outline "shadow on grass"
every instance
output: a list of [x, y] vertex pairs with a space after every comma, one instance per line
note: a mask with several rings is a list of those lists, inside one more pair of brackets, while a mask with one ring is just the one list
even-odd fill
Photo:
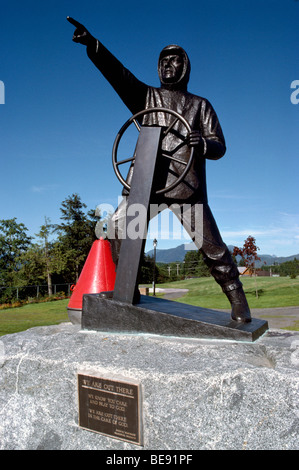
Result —
[[259, 289], [256, 291], [255, 289], [251, 290], [247, 290], [245, 291], [245, 295], [251, 295], [255, 297], [257, 296], [256, 293], [257, 292], [258, 296], [259, 297], [263, 295], [264, 293], [265, 295], [265, 293], [264, 289]]

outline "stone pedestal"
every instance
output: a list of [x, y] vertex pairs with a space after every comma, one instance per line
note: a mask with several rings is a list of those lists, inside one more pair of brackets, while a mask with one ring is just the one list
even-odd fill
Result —
[[[0, 449], [6, 449], [129, 450], [178, 450], [299, 449], [298, 425], [299, 421], [299, 333], [282, 330], [270, 330], [254, 343], [220, 340], [194, 339], [149, 335], [100, 333], [82, 331], [80, 326], [67, 323], [61, 325], [34, 328], [21, 333], [0, 337]], [[143, 426], [143, 447], [79, 428], [78, 413], [77, 371], [81, 369], [95, 371], [108, 377], [116, 375], [139, 381], [142, 388], [141, 410]]]

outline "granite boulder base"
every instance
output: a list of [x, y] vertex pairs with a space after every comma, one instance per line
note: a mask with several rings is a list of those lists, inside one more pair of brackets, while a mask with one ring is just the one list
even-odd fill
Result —
[[[113, 334], [82, 331], [80, 325], [65, 324], [34, 328], [20, 333], [4, 336], [0, 340], [0, 449], [15, 450], [21, 449], [70, 450], [167, 450], [236, 450], [299, 449], [299, 333], [281, 330], [270, 330], [253, 343], [218, 340], [176, 338], [139, 334]], [[143, 427], [143, 447], [82, 429], [78, 426], [78, 404], [77, 373], [81, 369], [94, 371], [103, 376], [124, 376], [129, 381], [137, 380], [142, 386], [141, 408]]]

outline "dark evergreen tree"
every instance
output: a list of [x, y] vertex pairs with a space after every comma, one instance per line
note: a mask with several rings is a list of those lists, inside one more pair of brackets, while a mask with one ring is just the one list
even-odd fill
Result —
[[15, 295], [11, 288], [17, 283], [19, 272], [22, 266], [21, 262], [21, 258], [28, 248], [30, 246], [32, 237], [28, 236], [26, 232], [29, 231], [23, 223], [17, 223], [17, 218], [0, 220], [0, 286], [6, 288], [1, 290], [0, 294], [2, 301], [10, 301]]
[[77, 282], [85, 261], [91, 248], [92, 244], [96, 239], [95, 230], [95, 223], [96, 219], [94, 211], [90, 211], [86, 214], [85, 210], [87, 206], [81, 200], [79, 194], [72, 194], [63, 201], [60, 209], [62, 222], [54, 227], [58, 235], [57, 241], [63, 254], [64, 259], [66, 263], [65, 275], [69, 281], [73, 279]]

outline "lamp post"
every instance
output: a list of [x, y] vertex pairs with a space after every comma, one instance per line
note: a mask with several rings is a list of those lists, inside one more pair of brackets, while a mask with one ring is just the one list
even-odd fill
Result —
[[157, 242], [158, 244], [157, 239], [155, 239], [153, 240], [154, 252], [154, 258], [153, 275], [153, 296], [157, 295], [155, 293], [155, 275], [156, 259], [156, 252]]

